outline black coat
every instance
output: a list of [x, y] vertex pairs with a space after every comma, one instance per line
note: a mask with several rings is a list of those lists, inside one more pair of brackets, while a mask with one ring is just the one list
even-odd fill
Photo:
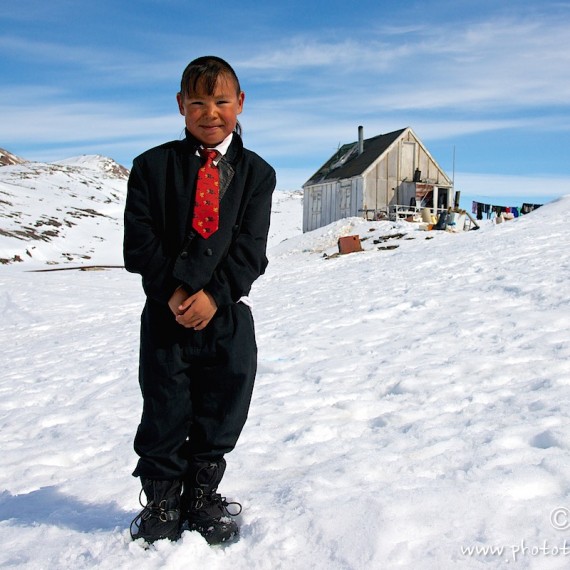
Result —
[[181, 284], [190, 294], [204, 289], [211, 294], [219, 307], [236, 302], [243, 296], [248, 294], [254, 281], [264, 272], [267, 265], [266, 247], [270, 218], [272, 192], [275, 187], [275, 173], [272, 167], [256, 154], [244, 148], [240, 137], [235, 133], [228, 151], [218, 164], [220, 171], [220, 202], [219, 229], [206, 240], [191, 229], [195, 182], [201, 159], [195, 153], [199, 143], [187, 134], [186, 140], [169, 142], [149, 150], [135, 158], [129, 179], [125, 213], [124, 254], [125, 268], [142, 276], [144, 291], [149, 299], [166, 304], [176, 288]]

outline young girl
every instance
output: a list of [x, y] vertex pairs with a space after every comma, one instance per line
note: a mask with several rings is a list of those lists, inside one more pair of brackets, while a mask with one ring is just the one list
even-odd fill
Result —
[[130, 527], [133, 539], [142, 538], [149, 543], [165, 537], [175, 541], [185, 529], [199, 531], [211, 545], [237, 538], [238, 526], [228, 515], [239, 515], [239, 503], [231, 514], [227, 501], [216, 492], [226, 467], [224, 456], [234, 448], [247, 417], [256, 372], [257, 354], [253, 321], [247, 297], [253, 282], [266, 270], [266, 245], [276, 172], [261, 157], [243, 147], [237, 116], [242, 112], [245, 97], [233, 68], [222, 59], [208, 55], [192, 61], [184, 71], [177, 100], [186, 125], [184, 140], [168, 142], [135, 158], [129, 180], [125, 214], [124, 257], [126, 270], [140, 274], [147, 299], [141, 317], [139, 381], [143, 398], [143, 412], [133, 445], [140, 458], [133, 475], [139, 477], [148, 502]]

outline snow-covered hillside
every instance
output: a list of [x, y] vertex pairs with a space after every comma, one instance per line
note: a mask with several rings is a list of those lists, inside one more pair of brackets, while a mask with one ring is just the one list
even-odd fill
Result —
[[122, 214], [128, 171], [109, 158], [94, 155], [73, 158], [54, 163], [25, 162], [0, 168], [0, 262], [5, 264], [17, 262], [30, 261], [55, 265], [68, 262], [105, 263], [109, 258], [115, 259], [116, 240], [122, 233]]
[[[570, 196], [516, 220], [460, 234], [418, 231], [413, 224], [348, 219], [302, 236], [300, 194], [276, 193], [268, 270], [252, 290], [259, 348], [259, 373], [249, 419], [236, 450], [227, 457], [228, 469], [220, 491], [243, 504], [241, 541], [222, 549], [212, 549], [196, 533], [186, 533], [178, 543], [158, 542], [147, 551], [129, 540], [128, 525], [138, 511], [139, 482], [130, 475], [136, 461], [131, 445], [142, 405], [137, 383], [139, 313], [144, 301], [139, 278], [120, 269], [95, 272], [28, 272], [34, 265], [15, 263], [0, 267], [0, 340], [2, 347], [0, 391], [0, 567], [35, 569], [104, 569], [313, 570], [569, 568], [570, 546], [563, 550], [570, 523]], [[364, 251], [334, 258], [338, 236], [357, 233], [364, 239]]]

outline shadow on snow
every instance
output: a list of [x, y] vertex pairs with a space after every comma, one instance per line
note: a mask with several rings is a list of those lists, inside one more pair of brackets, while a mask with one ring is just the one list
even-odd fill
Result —
[[0, 521], [11, 521], [17, 525], [26, 526], [32, 526], [40, 524], [46, 524], [69, 528], [79, 532], [112, 531], [118, 527], [127, 529], [134, 514], [121, 510], [115, 503], [101, 504], [85, 503], [75, 498], [64, 495], [54, 486], [48, 486], [26, 494], [13, 495], [7, 491], [0, 493]]

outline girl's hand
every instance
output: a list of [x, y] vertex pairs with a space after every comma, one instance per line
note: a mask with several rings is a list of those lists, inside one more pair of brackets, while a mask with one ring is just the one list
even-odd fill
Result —
[[[184, 299], [176, 308], [175, 316], [178, 323], [186, 328], [191, 328], [198, 331], [203, 330], [211, 320], [217, 311], [217, 306], [212, 296], [204, 290], [201, 290], [196, 293]], [[172, 296], [170, 301], [174, 300]]]
[[175, 317], [180, 314], [179, 308], [182, 304], [190, 295], [184, 290], [182, 286], [179, 286], [174, 292], [168, 302], [169, 307]]

